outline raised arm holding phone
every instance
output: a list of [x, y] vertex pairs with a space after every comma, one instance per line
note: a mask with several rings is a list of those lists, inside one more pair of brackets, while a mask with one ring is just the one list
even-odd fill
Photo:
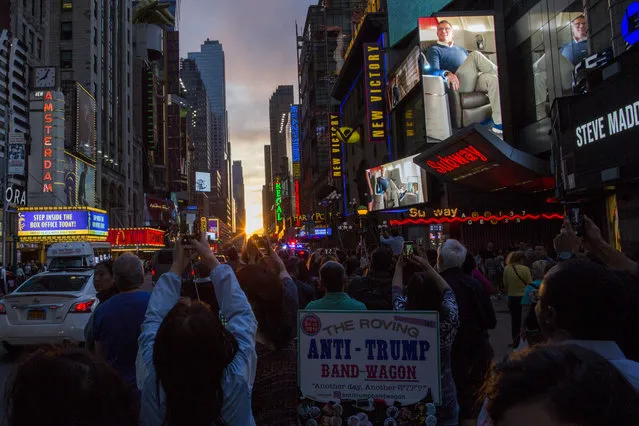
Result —
[[[173, 264], [169, 272], [161, 276], [152, 294], [140, 335], [137, 367], [138, 385], [141, 391], [141, 425], [158, 426], [174, 426], [188, 424], [231, 424], [254, 425], [250, 397], [256, 369], [255, 339], [257, 322], [246, 297], [229, 266], [220, 264], [203, 237], [200, 241], [190, 240], [186, 246], [180, 240], [176, 244]], [[228, 322], [224, 328], [217, 312], [213, 312], [197, 300], [181, 300], [182, 275], [195, 253], [203, 264], [211, 269], [210, 278], [221, 313]]]

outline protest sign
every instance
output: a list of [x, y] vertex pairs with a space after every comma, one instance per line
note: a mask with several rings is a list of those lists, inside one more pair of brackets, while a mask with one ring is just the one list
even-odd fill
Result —
[[[298, 311], [299, 332], [298, 337], [298, 382], [302, 397], [299, 411], [302, 423], [314, 420], [321, 424], [326, 421], [335, 422], [337, 417], [348, 425], [384, 424], [388, 420], [396, 421], [387, 424], [409, 424], [425, 416], [427, 403], [439, 405], [441, 400], [438, 312], [332, 311]], [[330, 419], [319, 418], [330, 414]]]

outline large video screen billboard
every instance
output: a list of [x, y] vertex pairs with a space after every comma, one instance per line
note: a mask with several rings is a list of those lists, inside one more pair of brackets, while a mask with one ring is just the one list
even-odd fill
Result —
[[211, 178], [210, 173], [206, 172], [195, 172], [195, 192], [211, 192]]
[[420, 47], [415, 47], [408, 55], [404, 61], [390, 74], [387, 90], [387, 97], [389, 105], [389, 110], [394, 109], [406, 96], [413, 88], [419, 84], [421, 77], [419, 69]]
[[73, 156], [66, 153], [64, 155], [65, 162], [64, 165], [64, 192], [66, 199], [66, 206], [82, 206], [95, 207], [96, 167]]
[[368, 204], [369, 211], [374, 211], [391, 209], [423, 203], [427, 201], [427, 179], [425, 171], [412, 161], [416, 156], [409, 157], [366, 170], [368, 188], [371, 195], [372, 193], [372, 200]]
[[92, 95], [83, 87], [78, 83], [76, 83], [76, 148], [79, 153], [96, 162], [96, 138], [97, 134], [96, 121], [96, 102]]
[[418, 22], [420, 42], [420, 64], [423, 86], [427, 142], [436, 143], [446, 139], [457, 131], [474, 123], [481, 123], [497, 134], [502, 134], [501, 103], [497, 70], [497, 58], [494, 21], [493, 16], [484, 15], [478, 16], [420, 18]]

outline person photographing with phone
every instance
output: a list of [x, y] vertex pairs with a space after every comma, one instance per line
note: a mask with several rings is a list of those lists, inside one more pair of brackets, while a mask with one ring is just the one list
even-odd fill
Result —
[[[171, 271], [162, 275], [152, 293], [140, 336], [137, 369], [138, 385], [141, 389], [141, 425], [148, 426], [208, 425], [255, 425], [251, 409], [251, 394], [256, 368], [255, 342], [257, 322], [246, 297], [229, 266], [220, 264], [203, 236], [199, 241], [190, 240], [188, 246], [177, 241]], [[191, 263], [191, 254], [199, 257], [203, 265], [211, 270], [209, 277], [222, 315], [228, 322], [224, 328], [218, 314], [196, 299], [180, 298], [183, 283], [181, 276]]]

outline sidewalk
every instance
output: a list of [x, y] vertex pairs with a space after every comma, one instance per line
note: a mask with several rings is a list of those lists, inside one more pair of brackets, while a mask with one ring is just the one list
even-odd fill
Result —
[[494, 353], [493, 361], [499, 362], [513, 350], [507, 346], [512, 343], [510, 332], [511, 321], [505, 295], [501, 300], [492, 300], [497, 320], [497, 325], [495, 329], [490, 331], [490, 338]]

